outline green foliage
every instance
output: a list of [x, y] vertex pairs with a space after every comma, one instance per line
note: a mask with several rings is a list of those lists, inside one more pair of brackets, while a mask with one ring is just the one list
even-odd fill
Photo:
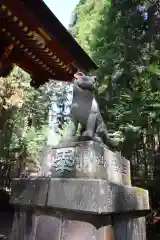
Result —
[[46, 139], [47, 135], [47, 126], [43, 126], [45, 127], [41, 127], [41, 129], [36, 129], [35, 127], [31, 127], [28, 129], [26, 131], [23, 136], [22, 140], [22, 144], [26, 147], [28, 153], [33, 159], [38, 160], [39, 154], [40, 154], [42, 150], [44, 145], [43, 145]]
[[109, 1], [103, 0], [99, 1], [93, 0], [88, 1], [84, 0], [85, 1], [80, 1], [80, 2], [76, 8], [75, 13], [76, 11], [77, 20], [72, 27], [72, 31], [74, 32], [74, 35], [78, 41], [80, 45], [82, 45], [89, 55], [91, 54], [90, 45], [90, 44], [92, 41], [94, 36], [91, 33], [94, 29], [97, 24], [97, 22], [100, 22], [103, 18], [103, 16], [98, 13], [103, 10], [107, 5], [108, 8]]
[[54, 84], [47, 84], [37, 90], [31, 87], [30, 84], [31, 79], [29, 75], [19, 68], [15, 66], [15, 67], [11, 73], [7, 78], [0, 78], [0, 140], [0, 177], [1, 181], [0, 183], [0, 187], [10, 186], [10, 181], [13, 172], [15, 168], [18, 175], [25, 165], [28, 158], [33, 160], [36, 164], [39, 160], [40, 155], [46, 140], [47, 134], [48, 114], [49, 108], [50, 110], [53, 94]]
[[159, 143], [160, 103], [160, 87], [159, 83], [160, 79], [159, 58], [160, 54], [158, 45], [160, 31], [159, 27], [160, 19], [160, 14], [158, 6], [159, 1], [110, 1], [96, 1], [86, 0], [80, 2], [75, 11], [77, 18], [75, 24], [72, 26], [76, 39], [100, 67], [96, 73], [98, 77], [98, 84], [97, 82], [98, 92], [97, 97], [100, 104], [101, 111], [109, 129], [110, 135], [120, 139], [123, 142], [121, 148], [123, 153], [132, 163], [132, 170], [133, 176], [137, 176], [141, 168], [141, 175], [145, 178], [153, 178], [153, 166], [151, 158], [155, 145]]

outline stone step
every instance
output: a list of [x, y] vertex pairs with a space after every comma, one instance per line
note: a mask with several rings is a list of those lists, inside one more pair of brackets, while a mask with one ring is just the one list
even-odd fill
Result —
[[105, 179], [115, 183], [127, 185], [131, 185], [130, 162], [122, 157], [120, 153], [111, 151], [105, 146], [92, 141], [87, 141], [83, 142], [78, 142], [70, 145], [64, 148], [52, 149], [48, 151], [42, 162], [41, 173], [42, 176], [60, 177], [83, 178], [88, 178]]

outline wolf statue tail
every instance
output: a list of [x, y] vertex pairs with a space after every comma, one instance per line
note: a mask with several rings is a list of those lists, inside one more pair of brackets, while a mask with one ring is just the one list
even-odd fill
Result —
[[98, 136], [105, 145], [108, 146], [109, 149], [114, 151], [117, 150], [118, 150], [119, 144], [119, 143], [109, 137], [107, 129], [105, 124], [102, 120], [101, 122], [97, 127], [96, 132], [96, 136]]
[[102, 135], [104, 143], [112, 150], [118, 150], [119, 144], [119, 143], [115, 141], [115, 140], [110, 138], [108, 134], [108, 132], [105, 128], [105, 131], [103, 133], [103, 137]]

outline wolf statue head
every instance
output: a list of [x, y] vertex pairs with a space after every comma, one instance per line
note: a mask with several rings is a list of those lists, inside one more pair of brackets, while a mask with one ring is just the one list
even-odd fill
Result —
[[94, 91], [95, 89], [96, 80], [96, 76], [88, 76], [83, 73], [84, 72], [79, 72], [75, 74], [74, 75], [74, 83], [75, 87], [78, 87], [84, 90]]

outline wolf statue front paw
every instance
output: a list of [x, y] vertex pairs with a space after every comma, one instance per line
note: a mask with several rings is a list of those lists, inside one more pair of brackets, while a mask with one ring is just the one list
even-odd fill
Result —
[[93, 139], [93, 135], [94, 135], [93, 131], [87, 130], [83, 132], [82, 136], [87, 137], [89, 137]]
[[68, 144], [74, 143], [78, 141], [79, 140], [78, 136], [74, 136], [70, 137], [67, 137], [62, 139], [59, 143], [57, 147], [60, 148], [68, 147]]
[[96, 134], [95, 133], [94, 140], [96, 142], [102, 144], [103, 142], [102, 138], [101, 138]]

